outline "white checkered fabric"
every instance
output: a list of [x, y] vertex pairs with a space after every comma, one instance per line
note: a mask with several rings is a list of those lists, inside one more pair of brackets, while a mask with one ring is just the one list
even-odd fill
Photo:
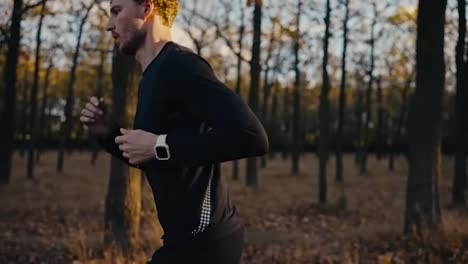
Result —
[[196, 229], [192, 231], [192, 234], [195, 235], [205, 230], [205, 228], [209, 225], [210, 221], [211, 211], [211, 187], [210, 189], [211, 183], [211, 178], [208, 183], [208, 185], [204, 198], [201, 213], [199, 225]]

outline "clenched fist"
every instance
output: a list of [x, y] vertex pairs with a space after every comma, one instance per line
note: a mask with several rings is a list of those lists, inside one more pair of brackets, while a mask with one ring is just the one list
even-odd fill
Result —
[[113, 122], [111, 116], [111, 114], [107, 111], [107, 107], [102, 96], [101, 98], [91, 97], [89, 101], [83, 108], [81, 112], [80, 121], [89, 128], [90, 132], [95, 135], [99, 137], [104, 137], [110, 134], [112, 127]]
[[127, 158], [130, 164], [139, 164], [155, 158], [155, 155], [153, 147], [156, 142], [158, 135], [142, 130], [133, 130], [121, 128], [120, 131], [123, 135], [115, 137], [115, 142], [119, 145], [119, 149], [123, 152], [123, 157]]

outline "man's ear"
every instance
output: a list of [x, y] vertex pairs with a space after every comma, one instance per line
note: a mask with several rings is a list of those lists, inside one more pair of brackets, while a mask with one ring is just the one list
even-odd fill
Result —
[[154, 15], [154, 4], [152, 0], [144, 0], [143, 3], [143, 15], [145, 19], [150, 17]]

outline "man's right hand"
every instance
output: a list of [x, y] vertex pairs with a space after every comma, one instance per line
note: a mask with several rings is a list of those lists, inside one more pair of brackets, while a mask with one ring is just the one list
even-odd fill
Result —
[[101, 98], [91, 97], [89, 101], [83, 108], [81, 112], [80, 120], [84, 125], [88, 127], [91, 133], [99, 137], [105, 137], [110, 134], [112, 126], [112, 121], [111, 114], [107, 111], [107, 107], [102, 96]]

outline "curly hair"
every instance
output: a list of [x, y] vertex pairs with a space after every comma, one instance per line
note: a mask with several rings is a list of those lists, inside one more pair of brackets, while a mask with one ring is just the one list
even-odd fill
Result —
[[[153, 3], [155, 7], [157, 13], [161, 16], [162, 20], [162, 22], [165, 26], [172, 27], [173, 24], [177, 15], [179, 7], [179, 0], [151, 0]], [[135, 0], [136, 2], [141, 4], [145, 0]]]

